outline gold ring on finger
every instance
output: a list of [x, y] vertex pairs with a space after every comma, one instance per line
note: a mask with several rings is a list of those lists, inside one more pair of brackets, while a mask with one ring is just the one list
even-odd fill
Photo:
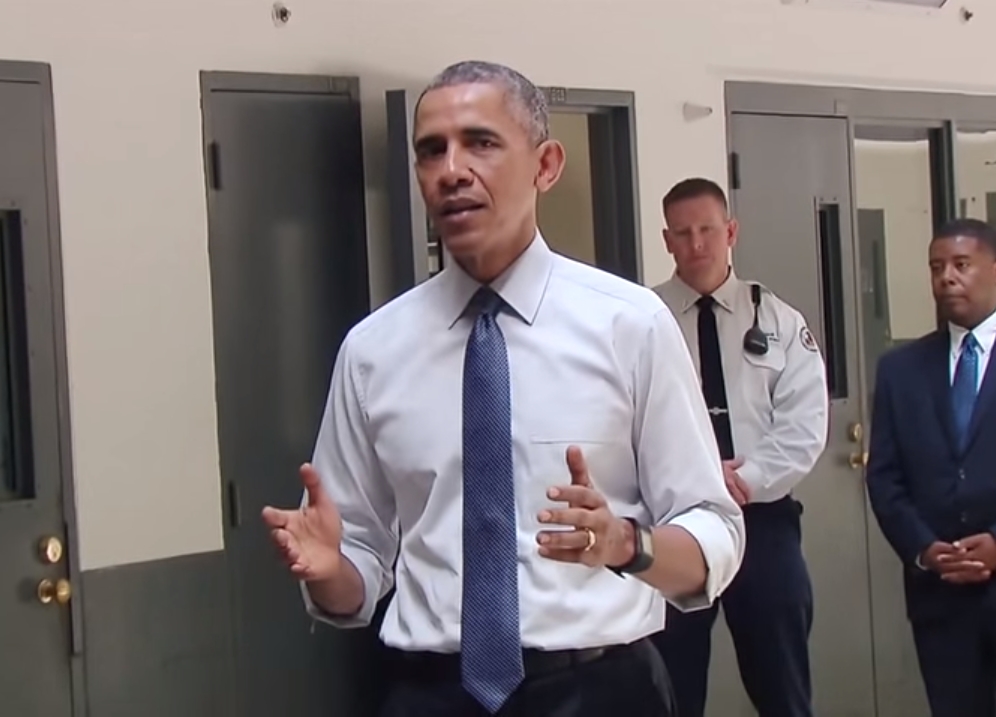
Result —
[[588, 528], [584, 528], [588, 539], [587, 544], [583, 550], [586, 552], [591, 550], [595, 546], [596, 542], [596, 534], [592, 529]]

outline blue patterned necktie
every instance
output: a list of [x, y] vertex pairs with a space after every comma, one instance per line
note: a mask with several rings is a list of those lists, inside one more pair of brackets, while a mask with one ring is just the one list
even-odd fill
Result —
[[465, 353], [463, 392], [463, 578], [461, 636], [461, 669], [464, 688], [493, 715], [498, 711], [522, 681], [524, 674], [520, 632], [517, 569], [516, 522], [512, 460], [510, 379], [506, 345], [496, 319], [503, 302], [491, 289], [483, 288], [474, 297], [472, 308], [478, 311]]
[[978, 391], [979, 352], [980, 346], [976, 338], [972, 333], [967, 333], [962, 341], [960, 354], [956, 368], [952, 388], [952, 400], [957, 434], [960, 445], [964, 447]]

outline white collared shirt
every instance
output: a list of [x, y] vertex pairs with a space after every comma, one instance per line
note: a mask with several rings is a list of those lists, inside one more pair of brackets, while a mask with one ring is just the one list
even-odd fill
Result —
[[[829, 401], [825, 365], [818, 347], [802, 315], [763, 286], [758, 314], [759, 326], [768, 338], [769, 351], [761, 356], [751, 354], [743, 349], [744, 335], [753, 324], [754, 312], [750, 284], [737, 278], [732, 269], [729, 278], [713, 295], [717, 302], [716, 317], [735, 453], [745, 461], [738, 472], [751, 489], [751, 502], [771, 502], [786, 496], [810, 473], [826, 446], [828, 429]], [[699, 367], [697, 292], [676, 276], [654, 289], [672, 309], [688, 343], [695, 365]]]
[[[978, 371], [977, 388], [980, 388], [985, 375], [996, 338], [996, 313], [993, 313], [971, 331], [975, 337], [980, 347]], [[969, 330], [949, 322], [949, 331], [951, 344], [950, 353], [950, 378], [953, 383], [956, 368], [962, 349], [962, 343]]]
[[[743, 516], [726, 491], [715, 441], [689, 355], [671, 313], [651, 290], [552, 253], [539, 235], [516, 263], [491, 285], [511, 308], [497, 317], [507, 345], [511, 377], [513, 461], [517, 508], [521, 629], [524, 647], [566, 649], [625, 643], [663, 629], [665, 612], [662, 594], [633, 576], [622, 578], [608, 570], [552, 561], [537, 554], [538, 512], [553, 505], [546, 497], [547, 488], [571, 482], [564, 455], [571, 443], [582, 447], [594, 483], [617, 516], [632, 516], [646, 524], [683, 526], [699, 541], [709, 569], [706, 589], [678, 607], [689, 609], [707, 606], [730, 583], [740, 565], [744, 544]], [[343, 628], [368, 625], [378, 600], [390, 589], [396, 555], [396, 589], [380, 631], [385, 644], [403, 649], [451, 652], [459, 650], [462, 554], [462, 363], [473, 320], [463, 313], [478, 285], [455, 264], [365, 318], [347, 334], [336, 362], [313, 461], [344, 522], [343, 554], [357, 567], [365, 585], [365, 600], [357, 616], [331, 619], [316, 608], [302, 584], [309, 613]]]

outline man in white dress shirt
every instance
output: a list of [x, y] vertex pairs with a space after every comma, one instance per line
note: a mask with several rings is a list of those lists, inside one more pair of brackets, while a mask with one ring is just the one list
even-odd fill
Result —
[[[801, 547], [800, 506], [790, 491], [807, 476], [824, 450], [827, 435], [828, 399], [825, 366], [815, 341], [802, 315], [760, 284], [739, 279], [730, 266], [730, 251], [739, 237], [737, 221], [729, 216], [726, 193], [710, 179], [692, 178], [674, 185], [663, 201], [666, 223], [665, 242], [676, 263], [675, 277], [655, 289], [674, 313], [697, 361], [705, 397], [721, 453], [728, 489], [744, 510], [748, 539], [742, 569], [720, 600], [736, 651], [743, 683], [759, 717], [812, 717], [808, 643], [812, 617], [812, 590]], [[688, 615], [670, 611], [667, 630], [655, 637], [674, 682], [680, 717], [704, 717], [712, 630], [719, 604]]]
[[664, 599], [684, 609], [707, 607], [731, 581], [741, 561], [744, 537], [741, 511], [725, 489], [718, 453], [692, 363], [672, 314], [652, 291], [552, 253], [537, 229], [537, 198], [560, 178], [564, 148], [550, 137], [543, 94], [523, 76], [499, 64], [468, 62], [451, 66], [435, 79], [419, 100], [414, 129], [415, 170], [428, 213], [455, 263], [374, 313], [350, 330], [339, 351], [313, 461], [301, 469], [307, 497], [299, 510], [264, 509], [264, 517], [294, 576], [300, 578], [307, 608], [316, 618], [343, 628], [368, 625], [379, 599], [396, 586], [381, 629], [382, 640], [397, 651], [401, 668], [384, 707], [388, 717], [470, 715], [602, 717], [613, 712], [631, 717], [671, 715], [666, 673], [647, 636], [664, 627]]

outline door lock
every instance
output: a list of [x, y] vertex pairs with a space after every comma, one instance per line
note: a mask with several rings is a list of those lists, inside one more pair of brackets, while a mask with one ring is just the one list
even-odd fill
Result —
[[68, 580], [61, 579], [54, 581], [47, 579], [43, 579], [39, 584], [37, 588], [37, 595], [41, 603], [46, 604], [50, 604], [54, 601], [61, 605], [65, 605], [70, 601], [72, 594], [72, 589]]
[[64, 552], [62, 543], [55, 535], [41, 539], [39, 546], [39, 553], [42, 562], [46, 564], [55, 564], [60, 561]]
[[848, 462], [851, 468], [857, 470], [863, 469], [867, 466], [869, 454], [866, 450], [862, 452], [857, 452], [851, 453], [848, 459]]
[[849, 425], [848, 432], [848, 439], [854, 443], [861, 443], [864, 436], [863, 424], [859, 423], [853, 423]]

